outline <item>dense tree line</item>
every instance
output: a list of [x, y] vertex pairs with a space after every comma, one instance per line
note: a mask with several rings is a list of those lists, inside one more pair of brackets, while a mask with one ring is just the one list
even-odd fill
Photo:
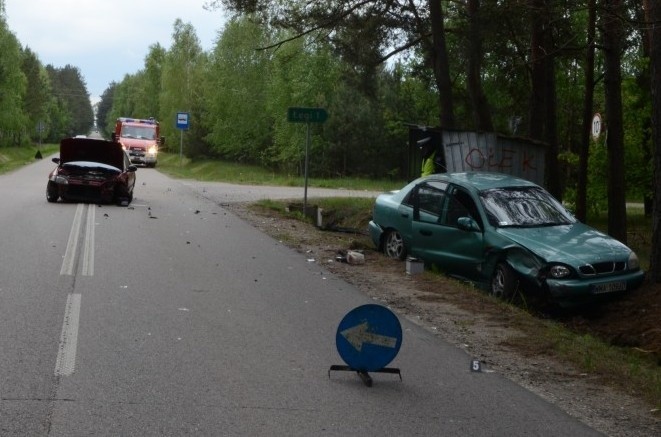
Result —
[[[185, 153], [192, 158], [211, 157], [256, 164], [291, 173], [301, 173], [305, 133], [301, 126], [287, 121], [286, 114], [289, 106], [325, 107], [331, 116], [325, 124], [314, 125], [310, 167], [313, 177], [361, 176], [407, 178], [407, 123], [520, 135], [547, 143], [546, 186], [556, 196], [574, 205], [577, 216], [584, 221], [590, 212], [608, 210], [609, 233], [626, 243], [627, 235], [625, 199], [641, 199], [654, 217], [655, 242], [661, 239], [660, 181], [659, 92], [656, 86], [659, 68], [658, 2], [631, 0], [330, 0], [310, 3], [298, 0], [207, 0], [207, 8], [223, 8], [230, 16], [211, 51], [203, 51], [192, 26], [178, 20], [173, 27], [171, 47], [151, 46], [142, 69], [107, 87], [98, 108], [98, 122], [107, 132], [116, 116], [158, 117], [171, 147], [178, 147], [175, 113], [183, 111], [191, 113], [191, 130], [185, 133]], [[2, 22], [0, 37], [0, 98], [3, 108], [9, 108], [16, 117], [0, 116], [0, 141], [19, 141], [39, 117], [49, 119], [49, 126], [64, 126], [82, 116], [72, 114], [64, 96], [77, 94], [70, 85], [80, 81], [68, 66], [61, 72], [70, 86], [65, 88], [49, 67], [44, 75]], [[593, 114], [600, 112], [607, 132], [595, 140], [589, 134]], [[53, 88], [42, 97], [29, 93], [28, 81], [44, 80]], [[661, 256], [652, 256], [653, 271], [661, 272]], [[50, 99], [48, 105], [35, 104], [40, 99]]]
[[42, 64], [37, 55], [28, 47], [23, 47], [7, 26], [4, 13], [4, 2], [0, 0], [0, 87], [0, 146], [19, 146], [43, 141], [58, 142], [63, 137], [88, 132], [94, 121], [92, 106], [84, 81], [78, 68], [70, 65], [61, 68]]
[[[208, 7], [225, 7], [233, 16], [220, 32], [214, 49], [203, 53], [192, 26], [175, 22], [172, 47], [153, 46], [142, 70], [113, 85], [114, 92], [105, 94], [108, 120], [120, 115], [155, 116], [164, 121], [167, 136], [179, 136], [172, 123], [176, 111], [190, 111], [194, 127], [185, 140], [189, 156], [211, 156], [256, 163], [286, 171], [301, 171], [303, 133], [299, 127], [286, 121], [287, 106], [324, 106], [332, 116], [314, 130], [312, 170], [316, 176], [355, 175], [406, 177], [406, 123], [518, 134], [548, 143], [547, 187], [558, 197], [573, 203], [581, 220], [592, 210], [613, 210], [612, 232], [626, 241], [626, 226], [620, 225], [624, 197], [651, 199], [653, 194], [651, 157], [650, 98], [647, 61], [645, 11], [638, 2], [618, 0], [553, 1], [549, 0], [386, 1], [224, 1], [208, 2]], [[610, 132], [594, 143], [588, 134], [593, 113], [601, 111]]]

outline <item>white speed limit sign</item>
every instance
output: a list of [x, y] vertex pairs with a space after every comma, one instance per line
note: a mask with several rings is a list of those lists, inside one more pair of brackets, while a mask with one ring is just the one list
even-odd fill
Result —
[[602, 119], [600, 114], [596, 113], [593, 117], [592, 122], [591, 133], [594, 140], [596, 141], [599, 137], [601, 133], [602, 129]]

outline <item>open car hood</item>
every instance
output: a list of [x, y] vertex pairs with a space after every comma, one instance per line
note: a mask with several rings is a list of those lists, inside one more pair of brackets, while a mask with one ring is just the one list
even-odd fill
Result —
[[65, 138], [60, 143], [60, 164], [64, 164], [76, 161], [92, 162], [105, 164], [116, 168], [122, 170], [124, 166], [124, 151], [119, 143], [100, 139], [82, 138]]

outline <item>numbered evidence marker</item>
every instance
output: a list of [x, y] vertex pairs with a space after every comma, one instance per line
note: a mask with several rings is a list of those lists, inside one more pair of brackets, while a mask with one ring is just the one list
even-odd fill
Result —
[[379, 305], [367, 304], [356, 308], [351, 311], [343, 318], [338, 327], [336, 335], [336, 344], [338, 352], [348, 366], [331, 366], [331, 370], [351, 370], [356, 371], [367, 385], [371, 387], [371, 379], [366, 372], [398, 373], [402, 377], [399, 369], [385, 368], [396, 356], [401, 346], [402, 340], [402, 330], [398, 318], [387, 308]]
[[470, 367], [471, 372], [481, 372], [481, 364], [480, 360], [477, 359], [473, 359], [471, 362], [471, 369]]

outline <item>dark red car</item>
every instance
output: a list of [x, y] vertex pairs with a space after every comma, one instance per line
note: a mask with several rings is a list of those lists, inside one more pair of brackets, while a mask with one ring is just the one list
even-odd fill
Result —
[[60, 198], [65, 201], [74, 201], [100, 203], [116, 203], [122, 205], [128, 205], [132, 200], [136, 177], [135, 172], [137, 167], [131, 164], [128, 156], [119, 143], [100, 139], [86, 138], [65, 138], [60, 143], [60, 156], [52, 159], [58, 166], [49, 175], [46, 192], [47, 202], [55, 202]]

